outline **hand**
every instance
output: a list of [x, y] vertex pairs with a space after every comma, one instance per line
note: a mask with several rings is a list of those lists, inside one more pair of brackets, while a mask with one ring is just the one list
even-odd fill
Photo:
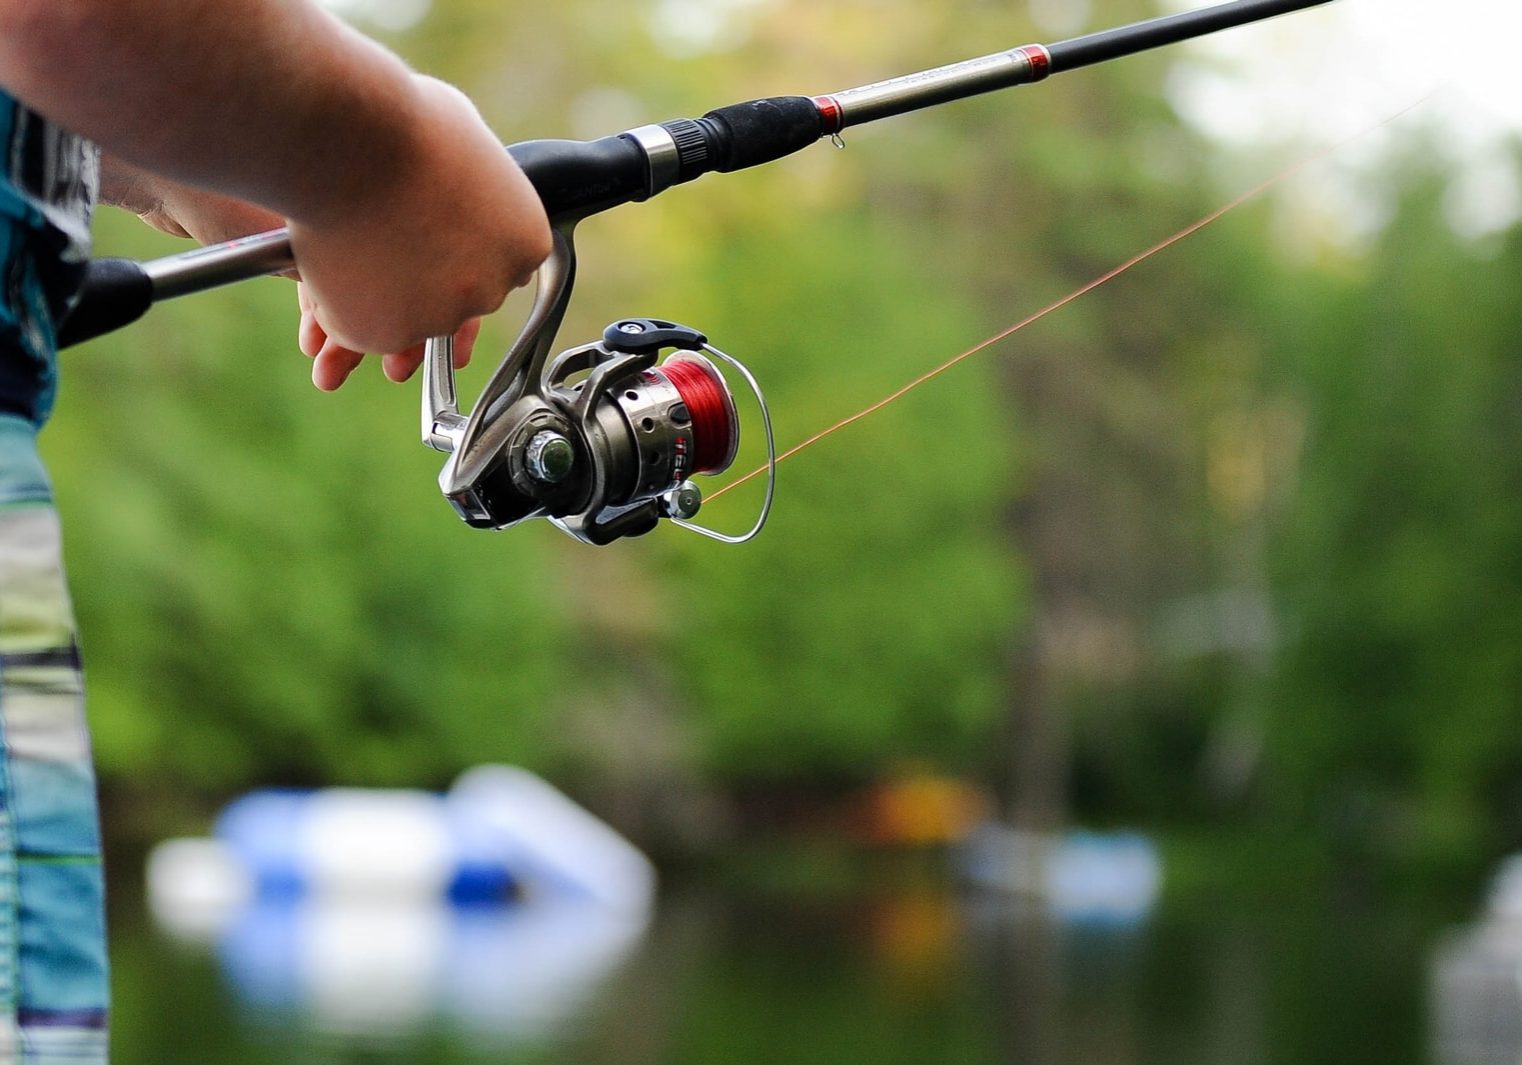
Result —
[[550, 231], [539, 196], [466, 97], [441, 82], [413, 74], [418, 100], [415, 143], [405, 165], [370, 176], [363, 193], [318, 217], [291, 219], [292, 244], [302, 277], [301, 349], [315, 358], [314, 380], [320, 388], [337, 388], [366, 351], [392, 353], [382, 361], [386, 374], [394, 379], [406, 379], [420, 363], [422, 343], [430, 336], [456, 334], [463, 364], [478, 326], [473, 320], [498, 308], [510, 290], [526, 283], [550, 250]]
[[[312, 375], [314, 385], [324, 391], [333, 391], [340, 387], [364, 359], [365, 354], [345, 347], [330, 337], [319, 323], [305, 285], [298, 285], [298, 300], [301, 310], [298, 342], [301, 352], [314, 359]], [[424, 343], [411, 346], [402, 352], [383, 355], [381, 368], [388, 379], [400, 383], [410, 379], [421, 364], [424, 354]], [[471, 318], [454, 335], [454, 367], [459, 370], [468, 364], [481, 324], [481, 318]]]
[[[170, 181], [109, 156], [102, 159], [102, 201], [135, 212], [145, 223], [163, 232], [209, 244], [284, 226], [285, 218], [256, 205]], [[297, 284], [298, 301], [301, 313], [297, 344], [304, 354], [314, 358], [313, 383], [325, 392], [337, 389], [365, 357], [330, 340], [316, 319], [312, 302], [301, 284]], [[382, 358], [383, 373], [394, 382], [409, 380], [422, 361], [422, 344]], [[467, 366], [480, 325], [480, 319], [472, 319], [455, 334], [455, 368]]]
[[[147, 224], [163, 232], [209, 244], [284, 226], [284, 218], [254, 204], [172, 182], [107, 156], [102, 165], [102, 199], [109, 204], [133, 211]], [[302, 352], [315, 360], [312, 375], [315, 386], [327, 392], [339, 388], [365, 356], [330, 340], [317, 320], [304, 284], [296, 286], [301, 314], [297, 343]], [[422, 362], [422, 343], [382, 358], [383, 373], [397, 383], [409, 380]], [[455, 333], [454, 360], [456, 370], [467, 366], [481, 325], [479, 317], [468, 321]]]

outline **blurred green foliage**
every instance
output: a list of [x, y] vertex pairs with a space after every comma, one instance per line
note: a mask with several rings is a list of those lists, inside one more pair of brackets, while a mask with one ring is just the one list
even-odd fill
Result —
[[[44, 438], [63, 507], [88, 662], [98, 758], [116, 816], [162, 832], [257, 781], [440, 785], [465, 764], [499, 758], [558, 773], [623, 823], [658, 833], [674, 818], [662, 796], [803, 783], [848, 786], [913, 763], [981, 777], [1010, 794], [1043, 789], [1083, 818], [1164, 824], [1254, 818], [1307, 827], [1383, 855], [1470, 859], [1515, 843], [1522, 826], [1522, 730], [1515, 729], [1522, 659], [1518, 397], [1522, 239], [1466, 244], [1440, 218], [1444, 174], [1427, 165], [1391, 166], [1399, 209], [1367, 247], [1285, 241], [1277, 202], [1259, 201], [782, 466], [774, 521], [757, 544], [733, 550], [673, 531], [595, 551], [542, 526], [488, 536], [460, 526], [433, 486], [438, 457], [416, 444], [416, 393], [362, 373], [335, 397], [312, 391], [295, 347], [292, 293], [273, 279], [159, 308], [144, 323], [67, 356], [60, 412]], [[1148, 55], [1034, 88], [901, 118], [756, 172], [706, 180], [583, 226], [581, 287], [561, 338], [569, 345], [628, 313], [688, 320], [754, 367], [766, 386], [784, 446], [806, 438], [1199, 217], [1220, 202], [1223, 150], [1186, 129], [1162, 94], [1171, 56]], [[762, 94], [825, 91], [1043, 36], [1017, 11], [969, 2], [732, 5], [732, 36], [673, 44], [662, 4], [532, 6], [441, 0], [415, 30], [389, 43], [472, 93], [504, 138], [587, 136]], [[171, 246], [103, 211], [100, 250], [142, 256]], [[712, 522], [740, 528], [759, 497], [748, 489], [711, 505]], [[489, 329], [477, 362], [491, 360], [512, 328], [511, 311]], [[1106, 23], [1149, 13], [1142, 3], [1107, 3]], [[753, 432], [737, 468], [759, 461]]]

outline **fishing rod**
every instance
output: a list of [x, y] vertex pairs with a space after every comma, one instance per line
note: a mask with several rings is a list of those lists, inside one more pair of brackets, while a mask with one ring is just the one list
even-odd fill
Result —
[[[608, 326], [601, 339], [549, 356], [575, 284], [574, 230], [580, 221], [623, 204], [645, 200], [710, 172], [729, 173], [778, 160], [855, 126], [1002, 89], [1326, 3], [1331, 0], [1236, 0], [1049, 44], [1032, 44], [825, 95], [761, 98], [588, 141], [533, 140], [506, 147], [539, 194], [552, 224], [554, 248], [539, 272], [534, 301], [522, 329], [467, 414], [460, 413], [450, 336], [429, 339], [423, 361], [422, 439], [448, 457], [439, 478], [441, 491], [468, 525], [499, 530], [542, 516], [583, 542], [601, 544], [651, 531], [663, 518], [717, 540], [740, 544], [760, 533], [774, 497], [776, 452], [767, 403], [752, 373], [699, 331], [661, 319], [623, 319]], [[115, 258], [91, 261], [77, 307], [59, 330], [61, 348], [105, 334], [140, 318], [156, 302], [294, 268], [288, 233], [281, 229], [146, 262]], [[693, 522], [703, 498], [691, 476], [723, 474], [736, 456], [740, 427], [732, 392], [717, 363], [728, 366], [744, 380], [757, 400], [766, 439], [768, 481], [758, 519], [743, 535], [727, 535]]]

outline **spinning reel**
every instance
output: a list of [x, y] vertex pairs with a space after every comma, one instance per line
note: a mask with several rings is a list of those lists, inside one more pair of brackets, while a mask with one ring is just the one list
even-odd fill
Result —
[[[700, 331], [659, 319], [625, 319], [609, 325], [600, 340], [568, 349], [551, 359], [548, 355], [569, 300], [576, 268], [571, 228], [557, 226], [553, 252], [540, 271], [538, 289], [526, 325], [491, 376], [469, 415], [459, 413], [454, 376], [453, 339], [439, 336], [427, 342], [423, 367], [422, 437], [425, 444], [449, 455], [439, 478], [443, 494], [468, 525], [500, 530], [543, 516], [576, 539], [600, 545], [653, 530], [663, 517], [712, 539], [743, 544], [760, 533], [769, 513], [775, 488], [775, 446], [769, 412], [757, 381], [741, 363], [712, 346]], [[742, 375], [758, 402], [767, 442], [768, 480], [760, 516], [746, 533], [731, 536], [694, 523], [703, 495], [692, 476], [721, 474], [731, 466], [738, 448], [740, 427], [733, 396], [715, 359]]]

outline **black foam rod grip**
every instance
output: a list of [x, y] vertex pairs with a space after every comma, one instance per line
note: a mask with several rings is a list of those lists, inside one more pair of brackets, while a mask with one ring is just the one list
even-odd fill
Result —
[[123, 258], [103, 258], [90, 261], [74, 308], [63, 322], [58, 332], [58, 347], [65, 348], [116, 330], [139, 319], [154, 303], [153, 283], [139, 262]]
[[591, 141], [543, 140], [522, 142], [508, 146], [508, 151], [523, 170], [540, 197], [550, 218], [555, 221], [578, 220], [627, 202], [643, 199], [648, 193], [648, 163], [644, 151], [636, 141], [622, 134]]
[[714, 139], [713, 168], [720, 172], [731, 172], [782, 158], [811, 145], [825, 134], [818, 107], [810, 97], [792, 96], [757, 99], [716, 109], [706, 113], [701, 121], [717, 134]]

